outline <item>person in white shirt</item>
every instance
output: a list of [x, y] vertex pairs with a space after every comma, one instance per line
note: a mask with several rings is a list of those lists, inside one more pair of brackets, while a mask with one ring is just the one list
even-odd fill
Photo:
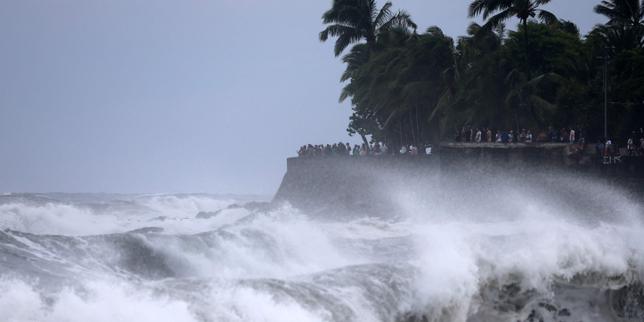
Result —
[[611, 156], [613, 151], [611, 150], [613, 149], [612, 144], [612, 140], [608, 139], [606, 142], [605, 146], [605, 150], [604, 155], [607, 156]]
[[526, 141], [524, 142], [528, 143], [532, 143], [533, 141], [533, 136], [530, 130], [528, 130], [526, 136]]
[[574, 130], [575, 129], [571, 129], [569, 133], [569, 143], [574, 143], [576, 140], [576, 134]]

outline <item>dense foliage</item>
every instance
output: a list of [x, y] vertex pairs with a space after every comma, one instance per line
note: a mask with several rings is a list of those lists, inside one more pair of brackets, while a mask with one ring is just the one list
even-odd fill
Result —
[[[607, 90], [609, 137], [623, 139], [633, 130], [643, 126], [644, 120], [644, 0], [606, 0], [596, 5], [595, 12], [608, 18], [607, 24], [596, 26], [588, 35], [582, 36], [574, 22], [559, 19], [552, 13], [541, 8], [550, 0], [473, 0], [469, 8], [470, 16], [483, 16], [484, 25], [470, 24], [466, 35], [455, 40], [447, 36], [436, 26], [418, 34], [410, 15], [403, 11], [394, 13], [389, 2], [379, 9], [375, 0], [334, 0], [331, 9], [324, 14], [323, 21], [328, 27], [320, 34], [320, 40], [336, 37], [336, 56], [346, 52], [343, 58], [347, 68], [341, 78], [345, 85], [339, 100], [351, 100], [353, 110], [348, 129], [350, 133], [394, 146], [413, 144], [420, 145], [453, 138], [454, 133], [464, 126], [499, 129], [579, 128], [590, 141], [603, 138], [605, 83]], [[518, 19], [517, 31], [506, 30], [505, 23], [512, 18]]]

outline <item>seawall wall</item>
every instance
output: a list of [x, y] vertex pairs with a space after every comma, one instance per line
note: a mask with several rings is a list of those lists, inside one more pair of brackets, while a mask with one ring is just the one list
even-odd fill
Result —
[[275, 202], [288, 202], [297, 208], [311, 212], [364, 213], [380, 213], [394, 211], [398, 200], [393, 192], [400, 191], [400, 187], [407, 187], [430, 183], [439, 184], [446, 180], [463, 180], [464, 184], [483, 178], [492, 178], [496, 176], [535, 177], [546, 171], [596, 177], [609, 183], [626, 187], [635, 194], [644, 192], [644, 158], [624, 158], [620, 164], [605, 165], [590, 151], [575, 151], [570, 145], [562, 144], [527, 145], [481, 145], [447, 144], [440, 147], [439, 153], [429, 156], [396, 156], [362, 157], [339, 156], [302, 158], [288, 158], [287, 163], [287, 171], [274, 199]]

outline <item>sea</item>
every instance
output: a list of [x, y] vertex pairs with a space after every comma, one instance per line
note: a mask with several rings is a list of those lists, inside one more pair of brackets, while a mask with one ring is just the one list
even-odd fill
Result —
[[201, 194], [109, 194], [5, 193], [0, 195], [0, 322], [52, 321], [221, 322], [394, 321], [644, 321], [644, 289], [641, 282], [644, 270], [644, 209], [642, 200], [617, 188], [591, 179], [554, 176], [535, 185], [520, 178], [500, 179], [491, 184], [463, 189], [446, 183], [425, 191], [389, 191], [398, 201], [397, 210], [389, 214], [355, 213], [345, 217], [296, 209], [287, 203], [273, 204], [269, 197]]

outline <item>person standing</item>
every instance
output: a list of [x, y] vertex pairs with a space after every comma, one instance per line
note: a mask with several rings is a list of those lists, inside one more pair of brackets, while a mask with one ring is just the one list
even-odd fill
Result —
[[427, 145], [425, 148], [425, 154], [428, 155], [432, 155], [432, 145]]
[[627, 151], [629, 156], [633, 156], [635, 151], [634, 141], [632, 137], [629, 137], [627, 141]]
[[382, 155], [381, 147], [379, 142], [375, 142], [373, 146], [373, 155], [378, 156]]
[[576, 134], [575, 130], [571, 128], [569, 134], [569, 143], [572, 144], [576, 142]]
[[361, 157], [368, 156], [369, 154], [369, 150], [368, 145], [363, 143], [360, 151], [360, 155]]
[[605, 150], [604, 155], [607, 156], [612, 156], [613, 150], [612, 144], [612, 140], [608, 139], [605, 144]]

